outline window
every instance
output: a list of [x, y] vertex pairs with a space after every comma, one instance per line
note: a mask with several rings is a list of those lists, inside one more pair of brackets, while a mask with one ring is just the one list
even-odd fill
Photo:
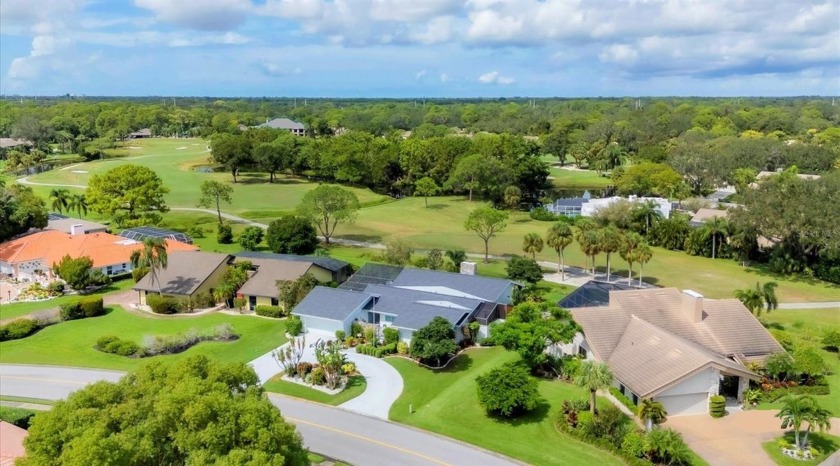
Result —
[[633, 404], [638, 405], [639, 400], [638, 396], [634, 393], [633, 395], [632, 393], [632, 398]]
[[619, 391], [623, 394], [625, 394], [625, 386], [622, 384], [620, 384], [619, 387]]
[[388, 324], [392, 324], [395, 320], [395, 316], [389, 315], [384, 315], [384, 322]]
[[110, 265], [106, 267], [106, 272], [109, 276], [110, 275], [113, 273], [113, 269]]
[[271, 305], [274, 306], [278, 306], [279, 304], [279, 299], [277, 298], [271, 298]]
[[372, 312], [368, 312], [368, 323], [377, 324], [381, 323], [380, 322], [381, 315], [377, 313]]
[[587, 358], [587, 353], [586, 349], [581, 346], [579, 346], [578, 351], [578, 355], [585, 359]]
[[249, 310], [254, 310], [257, 304], [257, 297], [252, 295], [253, 296], [249, 296]]

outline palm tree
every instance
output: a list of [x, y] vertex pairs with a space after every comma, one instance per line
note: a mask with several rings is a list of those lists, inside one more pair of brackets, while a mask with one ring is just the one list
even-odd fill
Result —
[[596, 404], [596, 392], [601, 389], [605, 389], [611, 385], [613, 381], [613, 375], [608, 366], [604, 363], [588, 360], [583, 362], [579, 374], [575, 379], [576, 384], [589, 390], [590, 392], [590, 411], [594, 416]]
[[68, 206], [70, 198], [70, 192], [66, 189], [51, 189], [49, 196], [52, 201], [51, 208], [56, 211], [61, 214]]
[[760, 291], [757, 289], [734, 290], [734, 296], [742, 302], [742, 303], [749, 311], [757, 316], [760, 316], [764, 306], [763, 298]]
[[662, 218], [662, 214], [658, 211], [658, 204], [652, 200], [649, 200], [636, 204], [633, 211], [633, 216], [637, 219], [642, 221], [645, 227], [645, 236], [649, 236], [650, 228], [653, 226]]
[[592, 270], [591, 268], [593, 279], [595, 275], [595, 258], [600, 251], [600, 240], [598, 232], [593, 230], [584, 231], [582, 229], [577, 239], [581, 249], [584, 254], [592, 259]]
[[[811, 430], [816, 427], [821, 431], [831, 427], [830, 422], [830, 412], [819, 405], [815, 398], [811, 395], [796, 396], [789, 394], [781, 399], [781, 407], [776, 416], [782, 420], [781, 429], [793, 428], [794, 432], [796, 448], [801, 450], [807, 447], [807, 437]], [[809, 423], [804, 438], [800, 438], [800, 433], [803, 423]]]
[[662, 404], [649, 398], [644, 398], [638, 408], [637, 414], [640, 419], [645, 422], [646, 431], [652, 430], [654, 424], [659, 424], [665, 420], [667, 413]]
[[559, 261], [558, 266], [558, 272], [561, 273], [561, 281], [565, 281], [564, 249], [572, 243], [573, 239], [573, 233], [571, 227], [567, 224], [562, 222], [558, 222], [549, 229], [546, 243], [557, 252]]
[[642, 237], [638, 233], [632, 232], [624, 235], [621, 247], [619, 252], [622, 258], [627, 261], [629, 270], [628, 273], [628, 284], [630, 284], [632, 280], [632, 267], [635, 262], [637, 262], [638, 250], [643, 241]]
[[643, 265], [649, 261], [652, 257], [653, 251], [647, 243], [643, 243], [638, 246], [636, 257], [636, 262], [638, 262], [640, 266], [639, 277], [639, 285], [642, 286], [642, 279]]
[[720, 234], [722, 240], [724, 235], [728, 232], [728, 223], [725, 218], [716, 216], [705, 222], [704, 228], [707, 235], [711, 236], [712, 240], [712, 259], [716, 258], [716, 244], [717, 238]]
[[[761, 286], [762, 297], [763, 297], [767, 311], [769, 312], [778, 308], [779, 303], [775, 293], [775, 288], [777, 287], [777, 283], [773, 282], [767, 282]], [[758, 288], [758, 282], [757, 285]]]
[[460, 267], [461, 262], [465, 261], [467, 258], [466, 252], [463, 250], [457, 249], [459, 250], [446, 250], [445, 254], [453, 263], [456, 268]]
[[87, 216], [88, 210], [88, 205], [84, 194], [76, 194], [71, 196], [69, 202], [68, 207], [68, 212], [75, 210], [78, 214], [78, 215], [81, 220], [83, 213]]
[[600, 251], [606, 253], [607, 263], [607, 282], [610, 282], [611, 262], [611, 254], [620, 250], [623, 242], [623, 233], [614, 226], [608, 226], [599, 231], [598, 236], [598, 247]]
[[607, 165], [611, 169], [615, 169], [615, 167], [622, 165], [628, 154], [618, 143], [612, 142], [604, 149], [603, 156]]
[[544, 242], [542, 238], [536, 233], [529, 233], [524, 236], [523, 245], [523, 252], [532, 254], [532, 259], [536, 260], [535, 256], [537, 252], [541, 252], [544, 246]]
[[[132, 252], [131, 257], [131, 262], [133, 267], [147, 267], [151, 276], [150, 284], [154, 285], [158, 270], [166, 269], [168, 264], [168, 256], [166, 248], [166, 242], [164, 238], [156, 238], [151, 237], [143, 239], [143, 248]], [[158, 293], [162, 294], [160, 281], [158, 279]]]

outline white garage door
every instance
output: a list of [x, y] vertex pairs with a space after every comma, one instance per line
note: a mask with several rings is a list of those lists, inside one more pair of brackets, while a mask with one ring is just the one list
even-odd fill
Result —
[[708, 397], [707, 393], [696, 393], [694, 394], [689, 394], [654, 397], [655, 401], [662, 403], [668, 415], [702, 414], [707, 412], [708, 406]]

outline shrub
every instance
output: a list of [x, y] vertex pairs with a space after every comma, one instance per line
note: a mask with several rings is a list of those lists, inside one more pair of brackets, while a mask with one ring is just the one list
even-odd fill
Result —
[[187, 235], [191, 237], [192, 238], [204, 238], [205, 236], [205, 230], [201, 227], [197, 225], [191, 225], [187, 230]]
[[143, 352], [143, 348], [133, 341], [121, 339], [117, 336], [110, 335], [101, 337], [96, 341], [95, 348], [106, 353], [115, 354], [122, 356], [132, 356]]
[[343, 342], [346, 340], [347, 336], [346, 337], [346, 332], [342, 330], [337, 330], [335, 333], [335, 335], [336, 339]]
[[625, 417], [618, 408], [611, 404], [599, 410], [596, 416], [591, 418], [585, 417], [586, 421], [582, 421], [579, 417], [579, 424], [578, 428], [585, 436], [595, 439], [600, 438], [608, 441], [617, 448], [621, 446], [622, 441], [626, 432], [625, 426]]
[[836, 352], [840, 347], [840, 331], [834, 329], [830, 329], [825, 331], [822, 338], [821, 342], [823, 346]]
[[154, 313], [161, 314], [172, 314], [177, 313], [182, 305], [175, 299], [170, 297], [153, 294], [146, 295], [146, 303]]
[[296, 336], [300, 334], [303, 330], [303, 323], [301, 319], [297, 316], [290, 316], [286, 323], [286, 330], [288, 334], [292, 336]]
[[357, 367], [355, 363], [350, 362], [342, 365], [341, 370], [343, 374], [352, 374], [356, 373], [357, 369]]
[[786, 351], [792, 351], [794, 347], [794, 340], [792, 336], [789, 332], [778, 329], [772, 328], [769, 330], [771, 334], [779, 343]]
[[719, 418], [724, 417], [726, 413], [725, 408], [726, 400], [724, 396], [718, 395], [710, 397], [709, 404], [709, 413], [711, 417], [715, 418]]
[[297, 254], [310, 254], [314, 252], [318, 245], [318, 240], [315, 228], [309, 220], [301, 217], [288, 215], [271, 222], [266, 232], [266, 241], [271, 251], [276, 253]]
[[809, 345], [800, 345], [793, 354], [794, 365], [796, 372], [806, 375], [809, 379], [823, 376], [829, 371], [829, 367], [825, 362], [819, 350], [816, 347]]
[[627, 432], [622, 440], [621, 446], [621, 450], [625, 451], [626, 453], [635, 457], [643, 457], [646, 452], [646, 442], [644, 434], [637, 430], [632, 430]]
[[456, 352], [458, 347], [454, 340], [455, 334], [451, 324], [447, 320], [440, 316], [436, 316], [425, 326], [417, 330], [413, 336], [410, 347], [412, 356], [428, 362], [434, 361], [436, 364], [440, 364], [441, 360]]
[[150, 270], [146, 267], [138, 267], [134, 269], [133, 269], [131, 273], [132, 274], [132, 278], [135, 283], [139, 282], [149, 271]]
[[113, 352], [118, 355], [123, 356], [131, 356], [136, 354], [141, 351], [141, 347], [136, 343], [131, 341], [125, 340], [121, 340], [115, 347]]
[[210, 308], [216, 305], [215, 299], [213, 298], [212, 294], [208, 293], [197, 293], [193, 298], [193, 308]]
[[225, 224], [219, 224], [217, 230], [217, 242], [221, 244], [231, 244], [233, 240], [233, 236], [232, 229], [229, 225]]
[[517, 364], [509, 363], [490, 371], [476, 378], [479, 401], [488, 412], [506, 417], [516, 417], [536, 408], [540, 401], [536, 380], [531, 377], [527, 369]]
[[80, 319], [84, 317], [81, 307], [80, 301], [73, 301], [71, 302], [63, 303], [59, 306], [60, 310], [60, 317], [62, 321], [66, 321], [71, 320]]
[[28, 429], [32, 418], [37, 414], [36, 411], [25, 409], [0, 406], [0, 420], [7, 422], [23, 429]]
[[378, 343], [375, 330], [371, 327], [366, 327], [363, 332], [363, 337], [366, 342], [374, 346]]
[[541, 268], [534, 260], [520, 257], [514, 257], [506, 264], [506, 269], [507, 277], [512, 280], [530, 283], [536, 283], [544, 278]]
[[395, 344], [399, 342], [400, 338], [399, 330], [391, 327], [387, 327], [383, 329], [384, 342], [386, 345], [391, 344]]
[[283, 310], [280, 306], [266, 305], [257, 305], [255, 308], [255, 313], [260, 316], [275, 318], [280, 318], [284, 316]]
[[69, 255], [65, 255], [58, 263], [53, 266], [54, 272], [72, 288], [81, 291], [85, 289], [91, 282], [92, 275], [91, 273], [93, 262], [89, 257], [85, 256], [73, 259]]
[[245, 250], [253, 251], [257, 249], [259, 244], [262, 242], [264, 231], [261, 227], [255, 226], [250, 226], [245, 229], [240, 236], [239, 243]]
[[363, 335], [363, 328], [360, 322], [356, 321], [355, 321], [351, 323], [350, 333], [351, 335], [352, 336], [357, 338]]
[[374, 349], [373, 356], [378, 358], [395, 353], [396, 351], [396, 343], [392, 343], [390, 344], [381, 346]]
[[410, 349], [408, 344], [405, 342], [401, 341], [397, 343], [397, 353], [401, 355], [405, 355], [409, 354]]
[[344, 342], [344, 346], [348, 348], [354, 347], [358, 344], [356, 338], [349, 336], [345, 338]]
[[52, 281], [54, 282], [49, 283], [47, 287], [48, 291], [53, 295], [61, 295], [63, 292], [65, 287], [63, 283], [56, 281]]
[[770, 377], [774, 379], [778, 379], [792, 374], [794, 370], [794, 362], [792, 357], [786, 352], [779, 352], [767, 356], [765, 360], [765, 373]]
[[581, 369], [582, 364], [582, 360], [575, 356], [565, 356], [561, 359], [562, 363], [560, 370], [562, 377], [570, 381], [577, 377]]
[[0, 326], [0, 341], [6, 341], [24, 338], [36, 332], [40, 328], [36, 320], [24, 318], [15, 320], [5, 325]]
[[313, 369], [313, 364], [312, 364], [308, 362], [302, 362], [297, 365], [297, 373], [300, 377], [304, 377], [305, 378]]
[[106, 335], [98, 338], [95, 345], [96, 349], [103, 350], [107, 347], [114, 342], [119, 341], [119, 337], [112, 335]]
[[532, 219], [540, 221], [556, 221], [559, 216], [550, 212], [544, 207], [535, 207], [530, 211], [529, 215]]
[[319, 366], [314, 368], [313, 368], [309, 375], [308, 380], [310, 384], [315, 385], [324, 385], [326, 381], [326, 375], [324, 369]]
[[399, 239], [386, 243], [386, 249], [383, 253], [382, 257], [382, 261], [388, 264], [399, 265], [401, 266], [410, 263], [411, 259], [411, 255], [413, 251], [407, 243]]
[[227, 323], [223, 323], [218, 325], [214, 327], [212, 331], [212, 335], [213, 339], [221, 341], [227, 341], [232, 340], [237, 338], [238, 336], [235, 332], [234, 328], [231, 324]]
[[690, 460], [691, 456], [691, 452], [680, 434], [674, 430], [669, 428], [657, 428], [645, 434], [646, 446], [648, 454], [654, 462], [668, 464], [687, 464]]
[[105, 310], [103, 302], [103, 298], [99, 297], [87, 297], [89, 298], [84, 298], [79, 301], [79, 305], [81, 313], [83, 318], [94, 317], [102, 315], [105, 313]]
[[633, 403], [632, 400], [618, 390], [618, 388], [611, 386], [609, 389], [610, 393], [620, 402], [625, 406], [632, 412], [636, 412], [638, 408], [636, 404]]

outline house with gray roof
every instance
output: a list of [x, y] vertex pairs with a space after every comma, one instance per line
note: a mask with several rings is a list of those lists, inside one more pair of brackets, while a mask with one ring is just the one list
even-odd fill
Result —
[[[249, 251], [244, 251], [234, 254], [237, 260], [263, 261], [274, 260], [280, 261], [303, 262], [312, 264], [323, 271], [323, 273], [328, 274], [330, 278], [322, 281], [327, 282], [331, 281], [340, 284], [346, 281], [352, 273], [352, 266], [347, 262], [329, 257], [325, 257], [305, 255], [284, 254]], [[319, 272], [318, 276], [322, 275]]]
[[399, 329], [401, 340], [409, 341], [415, 331], [425, 326], [436, 317], [443, 317], [457, 329], [473, 321], [477, 321], [486, 328], [487, 324], [503, 315], [512, 301], [513, 290], [520, 285], [509, 280], [454, 273], [372, 264], [367, 264], [338, 288], [316, 287], [291, 312], [303, 320], [305, 331], [332, 334], [339, 329], [349, 333], [352, 322], [356, 321]]
[[287, 118], [275, 118], [257, 126], [257, 128], [262, 128], [281, 129], [286, 130], [297, 136], [305, 136], [305, 126], [301, 123], [292, 120]]
[[669, 415], [699, 414], [708, 412], [709, 396], [721, 394], [740, 401], [751, 380], [758, 380], [759, 376], [746, 367], [751, 362], [762, 362], [766, 356], [785, 351], [738, 299], [707, 299], [692, 290], [654, 289], [610, 290], [608, 302], [594, 302], [588, 307], [574, 307], [569, 310], [583, 330], [571, 343], [553, 346], [551, 350], [556, 356], [575, 355], [607, 363], [614, 374], [614, 386], [635, 402], [648, 397], [663, 404]]

